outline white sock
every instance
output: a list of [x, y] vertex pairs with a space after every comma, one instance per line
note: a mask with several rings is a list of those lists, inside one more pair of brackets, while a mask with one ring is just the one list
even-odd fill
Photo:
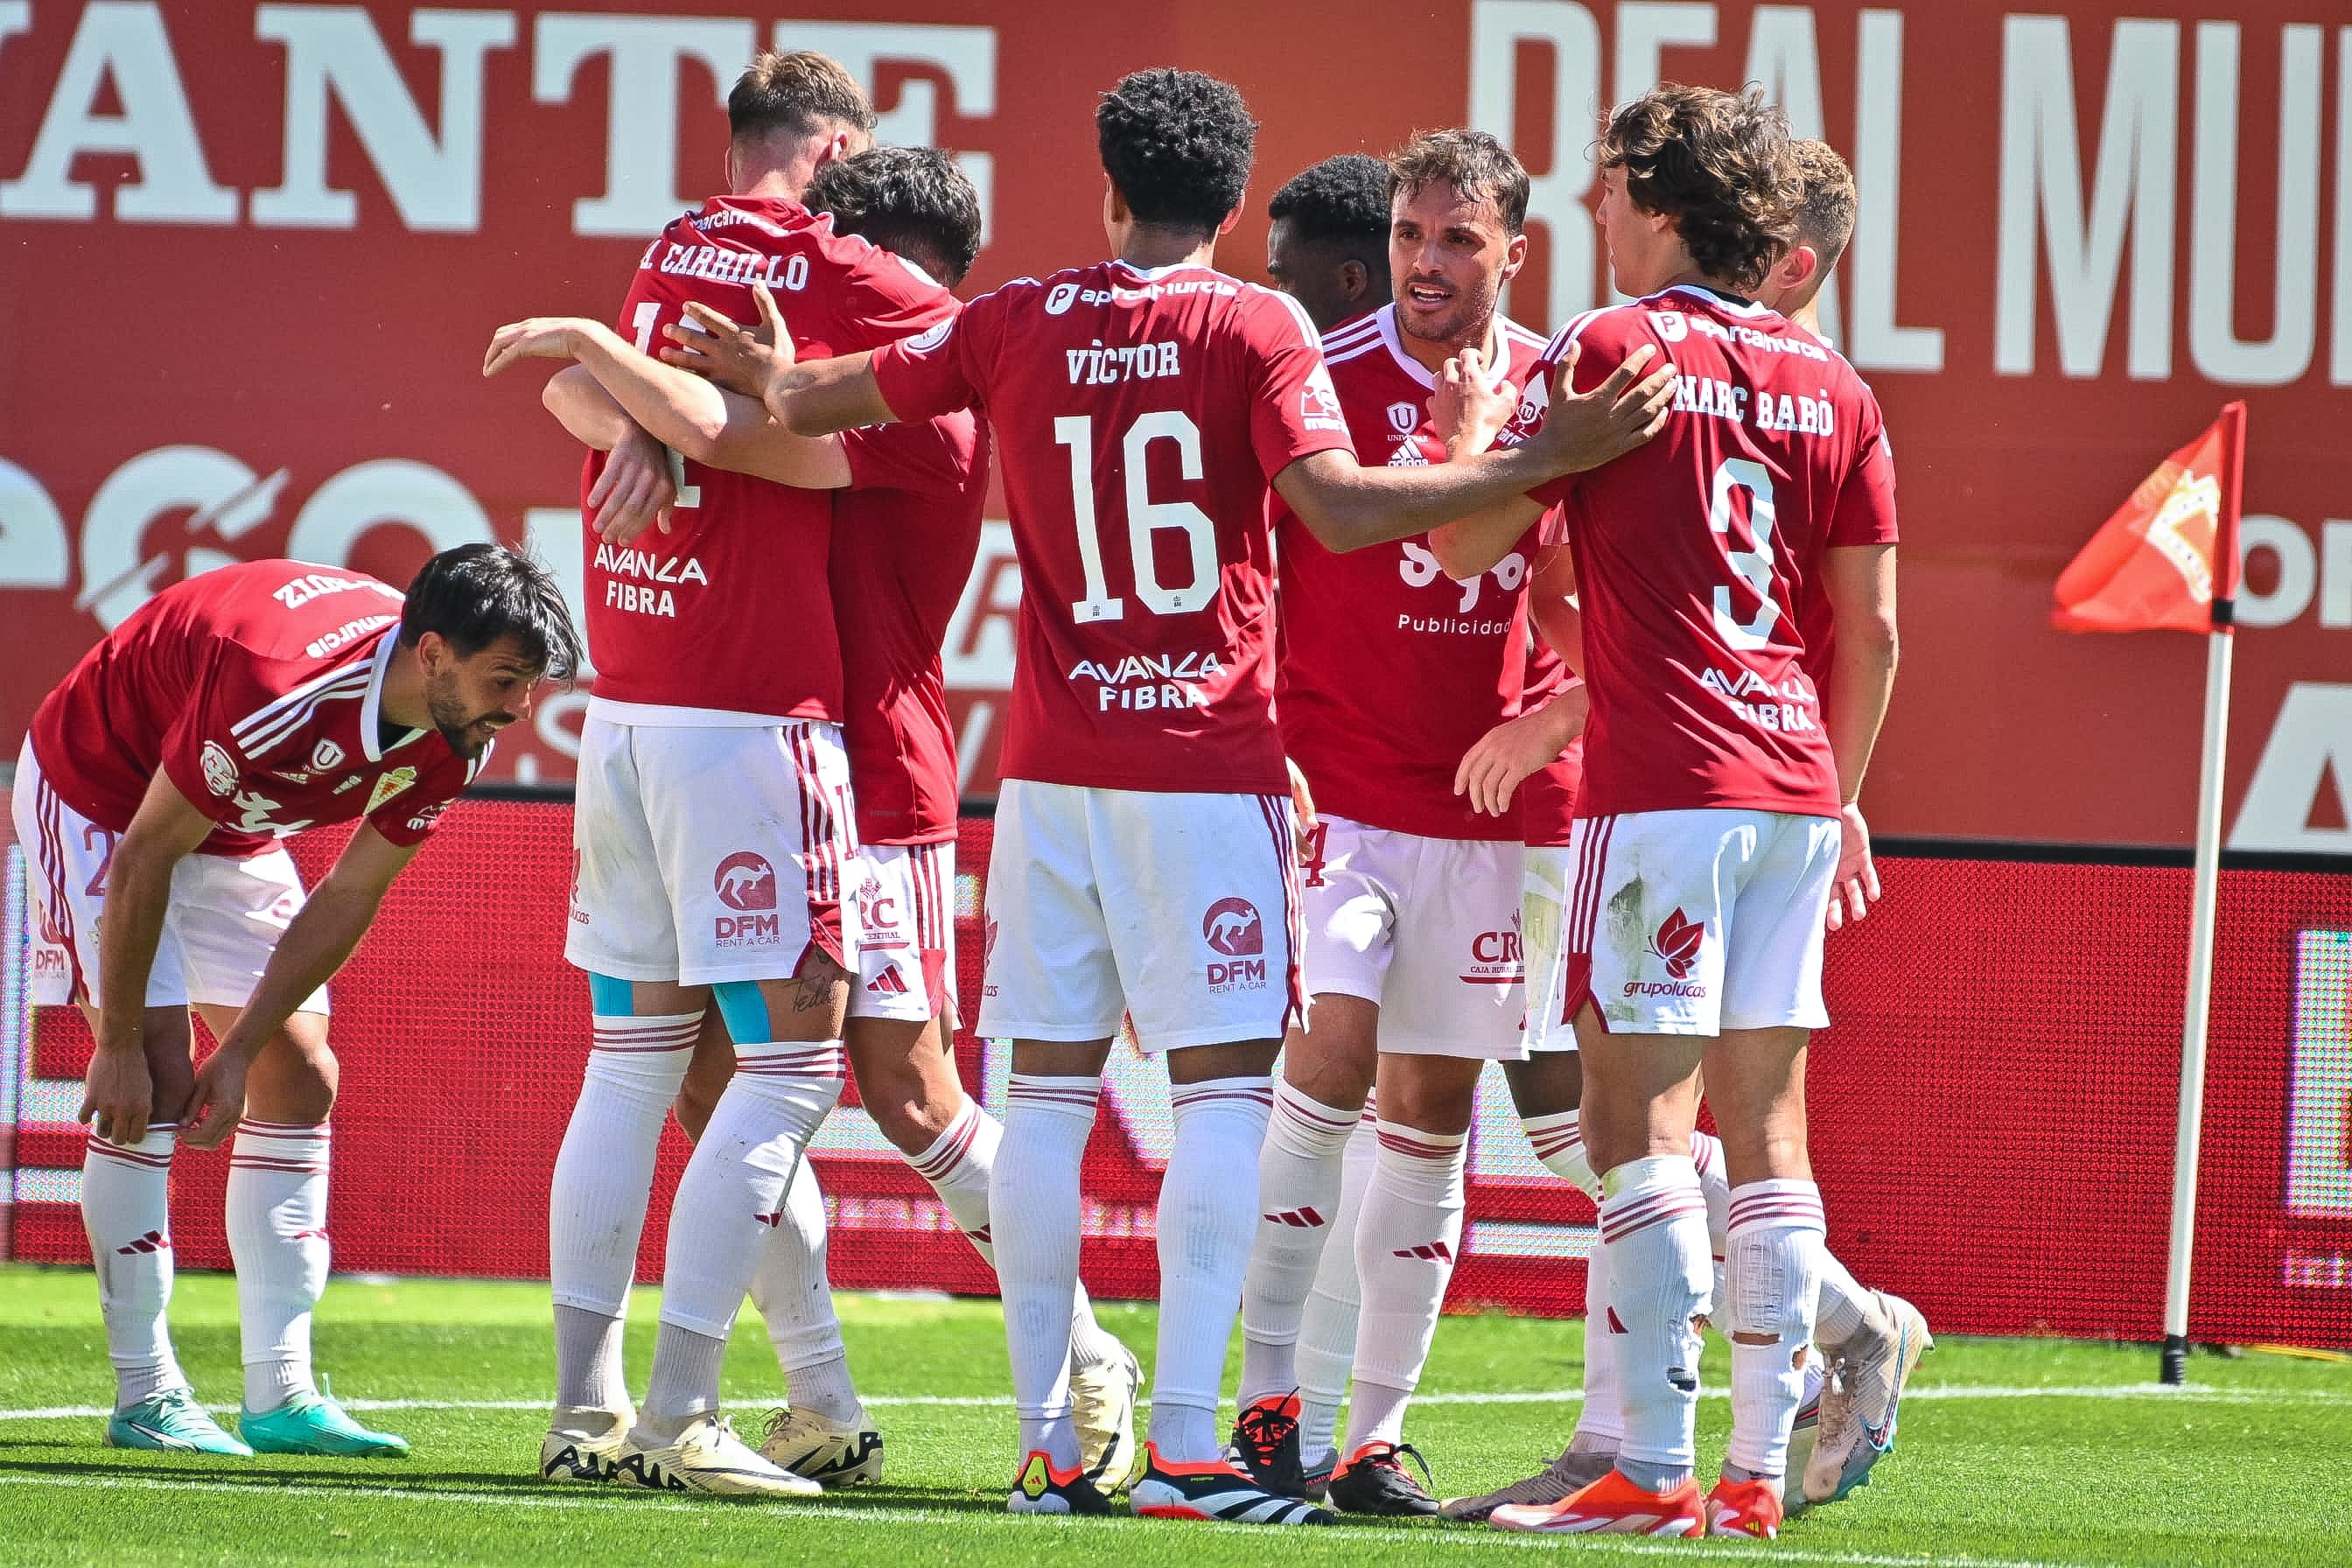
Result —
[[1693, 1162], [1686, 1157], [1655, 1156], [1625, 1163], [1606, 1173], [1601, 1215], [1603, 1246], [1610, 1249], [1610, 1310], [1623, 1330], [1617, 1342], [1619, 1395], [1625, 1427], [1617, 1468], [1638, 1486], [1658, 1491], [1687, 1476], [1696, 1464], [1694, 1426], [1697, 1392], [1700, 1341], [1693, 1321], [1706, 1302], [1710, 1273], [1703, 1194]]
[[787, 1187], [780, 1223], [772, 1228], [761, 1247], [749, 1292], [765, 1324], [787, 1386], [787, 1404], [842, 1425], [856, 1419], [862, 1410], [849, 1375], [842, 1333], [832, 1296], [827, 1268], [827, 1217], [822, 1190], [810, 1160], [802, 1158]]
[[1521, 1118], [1521, 1125], [1536, 1155], [1548, 1170], [1597, 1202], [1601, 1185], [1587, 1159], [1580, 1134], [1580, 1114], [1571, 1111], [1543, 1116]]
[[631, 1438], [641, 1447], [666, 1446], [676, 1441], [696, 1418], [719, 1408], [718, 1389], [727, 1341], [724, 1335], [713, 1338], [666, 1320], [659, 1324], [647, 1395], [640, 1408]]
[[1356, 1232], [1379, 1149], [1377, 1103], [1370, 1099], [1344, 1148], [1339, 1199], [1303, 1316], [1294, 1362], [1302, 1404], [1300, 1421], [1302, 1453], [1309, 1464], [1335, 1447], [1339, 1409], [1347, 1397], [1356, 1343], [1360, 1294], [1354, 1251]]
[[1226, 1347], [1234, 1324], [1260, 1208], [1256, 1175], [1273, 1100], [1271, 1079], [1262, 1076], [1211, 1079], [1172, 1088], [1173, 1142], [1160, 1188], [1157, 1220], [1160, 1305], [1150, 1437], [1165, 1459], [1179, 1463], [1214, 1459], [1223, 1449], [1215, 1422]]
[[1588, 1261], [1584, 1347], [1583, 1402], [1576, 1424], [1572, 1446], [1582, 1451], [1614, 1451], [1622, 1444], [1624, 1424], [1617, 1381], [1617, 1353], [1623, 1330], [1613, 1321], [1610, 1300], [1611, 1278], [1610, 1251], [1597, 1236]]
[[662, 1016], [593, 1015], [593, 1037], [579, 1095], [556, 1160], [550, 1190], [550, 1272], [557, 1326], [557, 1405], [572, 1409], [628, 1409], [622, 1359], [623, 1322], [635, 1271], [661, 1131], [684, 1080], [703, 1014], [698, 1011]]
[[993, 1238], [1023, 1451], [1044, 1451], [1056, 1468], [1076, 1465], [1080, 1450], [1071, 1415], [1068, 1373], [1080, 1241], [1080, 1167], [1095, 1119], [1101, 1081], [1097, 1078], [1015, 1074], [1010, 1075], [1003, 1137], [993, 1165], [990, 1194]]
[[[1804, 1366], [1812, 1336], [1826, 1228], [1818, 1187], [1812, 1181], [1782, 1179], [1747, 1183], [1732, 1192], [1730, 1245], [1727, 1260], [1732, 1370], [1732, 1431], [1726, 1461], [1762, 1479], [1784, 1475], [1790, 1432], [1803, 1394]], [[1772, 1335], [1769, 1343], [1743, 1343], [1742, 1335]]]
[[1380, 1150], [1360, 1217], [1354, 1248], [1363, 1298], [1354, 1366], [1355, 1390], [1342, 1453], [1353, 1456], [1366, 1442], [1400, 1442], [1405, 1405], [1423, 1369], [1462, 1235], [1466, 1136], [1433, 1133], [1401, 1123], [1379, 1122]]
[[327, 1226], [331, 1135], [326, 1122], [310, 1125], [269, 1123], [248, 1117], [239, 1122], [233, 1145], [226, 1198], [226, 1226], [238, 1287], [246, 1409], [258, 1413], [275, 1409], [297, 1394], [314, 1391], [311, 1363], [311, 1315], [327, 1281], [331, 1253]]
[[1727, 1173], [1727, 1166], [1724, 1148], [1718, 1137], [1694, 1130], [1692, 1137], [1694, 1164], [1699, 1174], [1702, 1193], [1706, 1200], [1709, 1247], [1712, 1263], [1709, 1301], [1701, 1315], [1717, 1321], [1729, 1310], [1724, 1267], [1728, 1250], [1727, 1232], [1730, 1193]]
[[173, 1256], [168, 1220], [169, 1168], [175, 1145], [176, 1123], [151, 1123], [143, 1141], [131, 1146], [104, 1141], [92, 1131], [86, 1142], [80, 1207], [99, 1282], [109, 1356], [117, 1374], [117, 1410], [126, 1409], [166, 1391], [189, 1386], [176, 1361], [168, 1335], [166, 1314], [173, 1282]]
[[1822, 1272], [1815, 1333], [1822, 1349], [1835, 1353], [1865, 1327], [1877, 1323], [1880, 1314], [1876, 1293], [1862, 1286], [1850, 1272], [1824, 1246], [1821, 1253]]
[[1269, 1394], [1286, 1394], [1297, 1384], [1294, 1354], [1307, 1299], [1339, 1201], [1343, 1151], [1358, 1119], [1356, 1113], [1321, 1104], [1284, 1080], [1277, 1080], [1259, 1168], [1259, 1217], [1245, 1273], [1242, 1313], [1245, 1346], [1238, 1398], [1244, 1405]]

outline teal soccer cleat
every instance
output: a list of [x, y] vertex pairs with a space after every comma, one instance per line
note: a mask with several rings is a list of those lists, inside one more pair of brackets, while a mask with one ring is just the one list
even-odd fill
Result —
[[255, 1452], [350, 1458], [402, 1458], [410, 1452], [405, 1437], [366, 1429], [352, 1418], [323, 1386], [319, 1392], [298, 1394], [278, 1407], [266, 1413], [243, 1412], [240, 1416], [240, 1433]]
[[104, 1439], [107, 1446], [119, 1448], [165, 1451], [198, 1452], [245, 1458], [252, 1457], [253, 1449], [220, 1427], [196, 1402], [189, 1389], [171, 1389], [114, 1414], [109, 1420]]

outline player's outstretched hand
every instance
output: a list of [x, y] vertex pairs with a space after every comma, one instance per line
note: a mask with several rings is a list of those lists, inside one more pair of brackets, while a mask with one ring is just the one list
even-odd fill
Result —
[[1507, 427], [1517, 408], [1520, 389], [1506, 379], [1488, 386], [1491, 371], [1481, 350], [1473, 347], [1445, 362], [1430, 408], [1434, 433], [1452, 456], [1486, 451]]
[[199, 1149], [211, 1149], [225, 1142], [244, 1113], [248, 1061], [242, 1054], [215, 1049], [196, 1072], [191, 1099], [182, 1119], [181, 1145]]
[[688, 301], [685, 308], [688, 320], [664, 329], [673, 346], [662, 349], [661, 357], [667, 363], [692, 370], [727, 389], [762, 402], [770, 383], [795, 364], [793, 343], [773, 297], [764, 285], [754, 283], [751, 291], [761, 318], [757, 326], [741, 325], [699, 301]]
[[516, 362], [524, 358], [576, 359], [579, 329], [592, 324], [578, 318], [532, 318], [501, 326], [494, 334], [485, 357], [482, 373], [485, 377], [494, 375]]
[[1841, 851], [1832, 896], [1826, 913], [1826, 929], [1833, 932], [1865, 918], [1870, 905], [1881, 898], [1881, 889], [1872, 855], [1869, 829], [1857, 805], [1847, 805], [1841, 813]]
[[1671, 405], [1675, 375], [1670, 362], [1643, 377], [1641, 370], [1656, 353], [1654, 344], [1641, 344], [1591, 392], [1579, 395], [1572, 390], [1581, 345], [1570, 342], [1565, 358], [1552, 372], [1550, 401], [1542, 430], [1528, 444], [1541, 443], [1545, 457], [1562, 473], [1594, 468], [1647, 442], [1662, 429]]
[[1454, 776], [1454, 794], [1467, 796], [1474, 812], [1500, 816], [1509, 809], [1518, 784], [1558, 759], [1569, 740], [1580, 731], [1588, 699], [1580, 684], [1558, 694], [1545, 707], [1506, 721], [1491, 729], [1465, 753]]
[[669, 531], [677, 484], [667, 447], [642, 430], [632, 426], [630, 435], [612, 450], [597, 480], [586, 498], [586, 504], [596, 509], [593, 522], [602, 541], [625, 546], [657, 521], [665, 533]]
[[152, 1081], [141, 1045], [100, 1049], [94, 1053], [85, 1081], [85, 1095], [76, 1121], [89, 1122], [98, 1137], [120, 1144], [134, 1144], [145, 1138], [152, 1111]]

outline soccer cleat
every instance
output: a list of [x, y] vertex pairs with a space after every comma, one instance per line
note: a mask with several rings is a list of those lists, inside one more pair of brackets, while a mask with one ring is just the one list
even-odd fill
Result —
[[1696, 1481], [1688, 1478], [1663, 1494], [1641, 1489], [1613, 1468], [1602, 1477], [1558, 1503], [1548, 1505], [1503, 1505], [1494, 1510], [1487, 1521], [1496, 1529], [1533, 1533], [1619, 1533], [1693, 1538], [1706, 1532], [1706, 1520]]
[[1614, 1450], [1577, 1451], [1572, 1445], [1541, 1472], [1480, 1496], [1446, 1500], [1439, 1511], [1445, 1518], [1475, 1522], [1485, 1521], [1499, 1507], [1509, 1505], [1549, 1505], [1559, 1503], [1612, 1470], [1616, 1456]]
[[1433, 1517], [1440, 1512], [1439, 1505], [1400, 1463], [1401, 1457], [1410, 1456], [1428, 1476], [1425, 1458], [1412, 1446], [1379, 1441], [1367, 1443], [1333, 1472], [1328, 1484], [1328, 1500], [1332, 1508], [1346, 1513], [1391, 1517]]
[[1770, 1541], [1776, 1538], [1783, 1518], [1780, 1484], [1765, 1479], [1737, 1481], [1722, 1477], [1705, 1501], [1706, 1534], [1712, 1536], [1735, 1536]]
[[1137, 1516], [1275, 1525], [1327, 1525], [1335, 1522], [1334, 1514], [1299, 1500], [1279, 1495], [1260, 1486], [1244, 1471], [1222, 1458], [1193, 1462], [1162, 1461], [1154, 1445], [1146, 1443], [1146, 1469], [1129, 1489], [1129, 1508]]
[[637, 1442], [634, 1429], [624, 1440], [612, 1469], [612, 1479], [620, 1484], [646, 1489], [698, 1492], [710, 1495], [761, 1498], [788, 1498], [821, 1496], [823, 1489], [816, 1482], [780, 1468], [741, 1442], [726, 1417], [714, 1412], [697, 1417], [672, 1444], [646, 1446]]
[[837, 1425], [811, 1411], [779, 1409], [770, 1413], [759, 1453], [778, 1467], [832, 1489], [880, 1479], [884, 1466], [884, 1440], [861, 1406], [854, 1422]]
[[116, 1411], [109, 1419], [104, 1436], [105, 1445], [116, 1448], [205, 1453], [243, 1458], [252, 1457], [253, 1448], [221, 1428], [196, 1402], [189, 1389], [171, 1388], [125, 1409]]
[[601, 1483], [610, 1479], [623, 1441], [635, 1419], [634, 1411], [559, 1407], [541, 1445], [540, 1463], [541, 1479], [560, 1482]]
[[1129, 1485], [1139, 1470], [1142, 1458], [1135, 1441], [1134, 1416], [1141, 1384], [1141, 1367], [1132, 1352], [1120, 1343], [1118, 1360], [1073, 1369], [1069, 1381], [1073, 1424], [1079, 1438], [1081, 1468], [1090, 1486], [1107, 1496]]
[[1887, 1325], [1882, 1332], [1866, 1327], [1841, 1349], [1833, 1380], [1822, 1392], [1819, 1435], [1805, 1469], [1804, 1493], [1814, 1504], [1839, 1501], [1867, 1482], [1872, 1468], [1895, 1447], [1900, 1397], [1922, 1355], [1934, 1347], [1925, 1318], [1906, 1300], [1880, 1291], [1877, 1298]]
[[1316, 1467], [1307, 1467], [1302, 1459], [1300, 1426], [1301, 1402], [1296, 1390], [1286, 1395], [1267, 1395], [1252, 1402], [1239, 1412], [1225, 1458], [1265, 1490], [1305, 1501], [1320, 1502], [1325, 1499], [1336, 1466], [1337, 1453], [1329, 1450]]
[[411, 1451], [405, 1437], [368, 1429], [351, 1418], [323, 1384], [319, 1390], [299, 1392], [275, 1409], [259, 1413], [245, 1410], [239, 1415], [240, 1436], [257, 1453], [357, 1458], [404, 1458]]
[[1091, 1482], [1083, 1468], [1057, 1471], [1044, 1450], [1033, 1450], [1026, 1456], [1007, 1499], [1007, 1512], [1021, 1514], [1081, 1515], [1107, 1515], [1114, 1511], [1109, 1499]]

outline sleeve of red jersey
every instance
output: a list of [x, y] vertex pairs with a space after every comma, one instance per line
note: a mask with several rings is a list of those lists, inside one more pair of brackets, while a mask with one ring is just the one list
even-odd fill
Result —
[[931, 419], [872, 426], [844, 432], [843, 440], [854, 488], [901, 489], [948, 502], [966, 498], [975, 482], [984, 483], [976, 417], [968, 411], [960, 411]]
[[876, 252], [852, 277], [848, 307], [866, 344], [876, 346], [914, 336], [957, 314], [960, 306], [954, 296], [935, 283], [916, 275], [894, 253]]
[[874, 352], [870, 365], [877, 388], [899, 424], [914, 424], [983, 405], [982, 390], [974, 367], [982, 363], [983, 345], [993, 341], [998, 295], [985, 296], [915, 335], [886, 344]]
[[239, 643], [217, 638], [208, 649], [184, 706], [163, 735], [160, 766], [173, 786], [215, 821], [226, 821], [236, 815], [233, 800], [254, 764], [244, 747], [273, 733], [268, 719], [288, 696], [291, 682], [272, 682], [261, 660]]
[[1880, 411], [1868, 389], [1861, 389], [1856, 459], [1842, 486], [1826, 535], [1826, 547], [1894, 545], [1897, 541], [1895, 475], [1890, 447]]
[[1311, 322], [1289, 296], [1256, 289], [1243, 315], [1245, 388], [1251, 412], [1253, 442], [1262, 470], [1269, 480], [1293, 461], [1318, 451], [1339, 450], [1354, 455], [1350, 436]]
[[[1573, 343], [1579, 352], [1571, 392], [1589, 393], [1605, 380], [1640, 343], [1651, 342], [1633, 311], [1605, 309], [1579, 315], [1555, 335], [1530, 373], [1517, 416], [1507, 429], [1507, 439], [1515, 442], [1540, 430], [1548, 409], [1553, 374]], [[1559, 506], [1574, 492], [1579, 476], [1566, 473], [1527, 493], [1530, 499], [1549, 507]]]

